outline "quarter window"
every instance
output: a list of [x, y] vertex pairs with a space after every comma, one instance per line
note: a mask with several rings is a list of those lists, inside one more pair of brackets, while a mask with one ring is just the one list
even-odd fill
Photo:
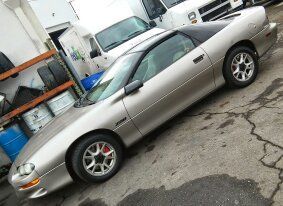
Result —
[[188, 53], [195, 48], [193, 41], [188, 37], [186, 37], [180, 34], [177, 34], [165, 41], [160, 44], [153, 49], [144, 57], [134, 75], [132, 81], [139, 80], [145, 82], [153, 77], [168, 67]]

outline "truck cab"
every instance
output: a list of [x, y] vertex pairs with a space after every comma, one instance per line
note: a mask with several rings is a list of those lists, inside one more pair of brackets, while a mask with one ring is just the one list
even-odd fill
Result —
[[79, 22], [73, 23], [71, 27], [62, 34], [59, 38], [59, 40], [66, 54], [69, 58], [80, 78], [83, 79], [87, 76], [105, 70], [122, 54], [134, 46], [154, 35], [164, 31], [164, 29], [157, 28], [155, 23], [151, 21], [151, 25], [142, 19], [131, 14], [130, 16], [126, 15], [119, 18], [115, 18], [115, 22], [110, 16], [108, 20], [105, 17], [98, 25], [98, 21]]
[[243, 4], [242, 0], [187, 0], [139, 0], [143, 7], [150, 21], [154, 21], [159, 28], [169, 29], [180, 26], [188, 24], [194, 24], [199, 22], [212, 21], [233, 10], [236, 10], [241, 8]]
[[132, 16], [96, 33], [92, 33], [89, 39], [89, 43], [91, 51], [90, 53], [90, 57], [95, 63], [97, 67], [104, 70], [108, 68], [119, 56], [134, 46], [147, 39], [155, 35], [164, 31], [164, 30], [159, 28], [155, 28], [156, 24], [154, 23], [151, 25], [147, 23], [143, 20], [136, 16]]

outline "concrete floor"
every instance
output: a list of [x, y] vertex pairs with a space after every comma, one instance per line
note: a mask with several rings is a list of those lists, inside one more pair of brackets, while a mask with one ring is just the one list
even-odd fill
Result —
[[96, 185], [89, 185], [81, 183], [75, 183], [47, 197], [35, 200], [18, 200], [11, 189], [5, 181], [0, 184], [0, 206], [21, 205], [78, 205], [82, 206], [91, 205], [181, 205], [270, 205], [278, 206], [283, 204], [283, 67], [283, 23], [283, 3], [275, 5], [268, 6], [268, 15], [271, 20], [279, 23], [279, 35], [278, 42], [272, 50], [262, 58], [260, 65], [260, 72], [257, 81], [247, 88], [236, 90], [223, 88], [216, 92], [164, 125], [148, 137], [129, 150], [127, 157], [120, 172], [110, 180], [102, 184]]

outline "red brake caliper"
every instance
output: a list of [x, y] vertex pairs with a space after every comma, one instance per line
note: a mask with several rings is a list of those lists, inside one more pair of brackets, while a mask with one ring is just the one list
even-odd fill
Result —
[[106, 145], [103, 150], [104, 153], [108, 153], [110, 150]]

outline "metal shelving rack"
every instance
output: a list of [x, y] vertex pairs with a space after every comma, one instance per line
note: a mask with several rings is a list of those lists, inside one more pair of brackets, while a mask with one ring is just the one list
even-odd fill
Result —
[[[75, 84], [73, 81], [69, 81], [49, 91], [38, 97], [32, 101], [23, 105], [23, 106], [17, 108], [1, 117], [0, 118], [0, 127], [2, 127], [6, 124], [8, 124], [11, 120], [13, 118], [36, 106], [45, 101], [55, 96], [61, 92], [64, 91], [73, 86], [75, 86]], [[51, 49], [51, 50], [36, 57], [4, 73], [0, 74], [0, 81], [5, 79], [8, 78], [14, 74], [21, 72], [38, 63], [55, 55], [57, 55], [57, 51], [55, 49]]]

